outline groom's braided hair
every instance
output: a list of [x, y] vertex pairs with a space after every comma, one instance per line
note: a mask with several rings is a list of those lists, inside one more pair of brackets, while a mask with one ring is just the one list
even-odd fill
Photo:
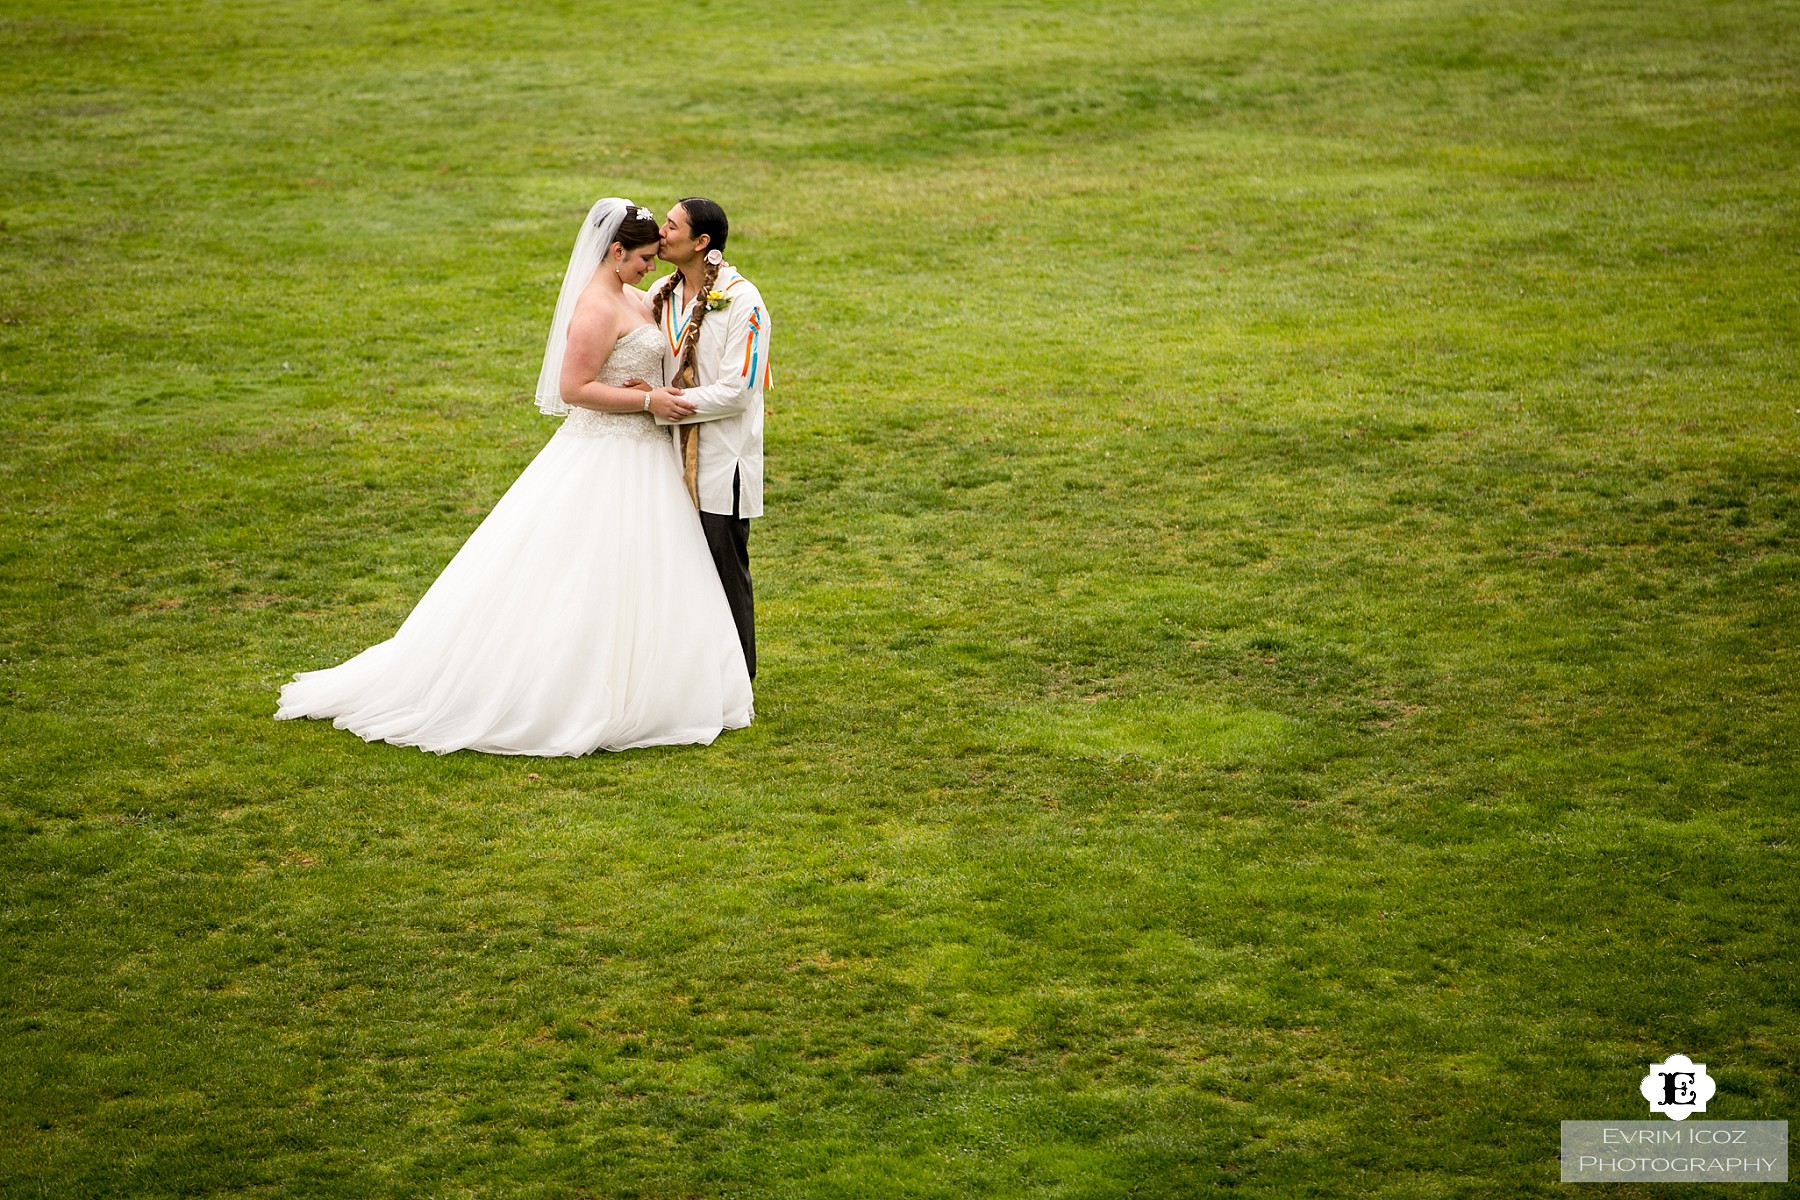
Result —
[[[690, 197], [679, 202], [685, 213], [693, 236], [707, 235], [709, 252], [716, 250], [722, 254], [727, 240], [729, 226], [724, 210], [713, 201], [698, 197]], [[709, 310], [704, 300], [713, 291], [721, 266], [710, 262], [706, 265], [699, 291], [702, 302], [690, 319], [692, 327], [685, 331], [683, 355], [671, 379], [680, 379], [684, 373], [692, 370], [703, 323]], [[661, 322], [664, 308], [675, 289], [675, 277], [671, 275], [669, 284], [658, 289], [653, 300], [653, 320]]]

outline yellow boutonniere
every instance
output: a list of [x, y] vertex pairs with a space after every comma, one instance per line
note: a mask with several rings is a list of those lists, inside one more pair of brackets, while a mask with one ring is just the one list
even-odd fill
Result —
[[726, 308], [731, 301], [723, 292], [717, 291], [707, 293], [705, 305], [708, 312]]

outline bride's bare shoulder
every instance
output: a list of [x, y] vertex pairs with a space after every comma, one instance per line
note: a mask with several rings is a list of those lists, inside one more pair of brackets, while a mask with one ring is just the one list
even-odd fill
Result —
[[640, 311], [646, 314], [652, 312], [651, 293], [639, 289], [635, 287], [627, 287], [622, 290], [633, 312]]
[[608, 312], [613, 308], [613, 302], [604, 285], [596, 278], [585, 287], [576, 300], [575, 312], [577, 316]]

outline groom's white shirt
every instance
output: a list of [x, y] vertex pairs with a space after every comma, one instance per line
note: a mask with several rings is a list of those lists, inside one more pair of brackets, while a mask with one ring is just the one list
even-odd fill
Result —
[[[727, 264], [721, 268], [713, 289], [727, 296], [729, 304], [709, 314], [702, 326], [694, 364], [698, 384], [685, 390], [685, 398], [695, 405], [696, 413], [681, 424], [700, 424], [698, 491], [702, 511], [730, 516], [733, 512], [733, 480], [737, 479], [737, 517], [752, 518], [762, 515], [764, 390], [769, 378], [770, 317], [756, 287]], [[665, 304], [662, 321], [666, 375], [671, 379], [678, 364], [677, 353], [691, 307], [679, 270], [650, 287], [651, 297], [661, 288], [675, 287], [672, 302]]]

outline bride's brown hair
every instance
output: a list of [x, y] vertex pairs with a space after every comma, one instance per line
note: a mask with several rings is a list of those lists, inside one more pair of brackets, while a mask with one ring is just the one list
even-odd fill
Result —
[[631, 206], [622, 218], [613, 242], [628, 252], [644, 246], [657, 243], [660, 239], [659, 228], [649, 210]]

